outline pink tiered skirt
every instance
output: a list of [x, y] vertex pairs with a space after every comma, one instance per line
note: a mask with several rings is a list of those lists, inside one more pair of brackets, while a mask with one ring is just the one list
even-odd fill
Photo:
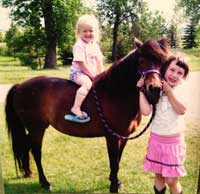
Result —
[[184, 163], [186, 156], [186, 145], [182, 136], [172, 137], [162, 137], [154, 133], [151, 133], [150, 136], [147, 149], [147, 154], [144, 161], [144, 170], [147, 172], [151, 172], [155, 173], [160, 174], [164, 177], [177, 177], [184, 176], [186, 175], [186, 171], [184, 167]]

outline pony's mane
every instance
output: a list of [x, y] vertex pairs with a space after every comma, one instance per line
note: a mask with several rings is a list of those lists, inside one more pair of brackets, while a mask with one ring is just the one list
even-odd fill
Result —
[[94, 81], [94, 87], [96, 86], [106, 88], [109, 93], [112, 93], [119, 90], [119, 89], [124, 91], [124, 93], [126, 89], [127, 91], [131, 88], [129, 88], [134, 82], [135, 84], [138, 77], [137, 76], [137, 66], [138, 62], [137, 57], [137, 52], [135, 52], [135, 48], [134, 50], [130, 51], [126, 56], [112, 63], [112, 65], [106, 70], [96, 77]]

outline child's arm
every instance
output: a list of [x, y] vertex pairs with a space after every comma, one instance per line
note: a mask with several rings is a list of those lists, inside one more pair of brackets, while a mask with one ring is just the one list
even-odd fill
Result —
[[104, 70], [103, 59], [103, 55], [99, 46], [98, 44], [97, 46], [98, 52], [98, 56], [96, 56], [97, 64], [98, 64], [97, 67], [97, 74], [99, 74], [103, 72]]
[[166, 93], [170, 103], [171, 103], [172, 106], [176, 113], [181, 115], [184, 114], [185, 114], [186, 110], [186, 108], [183, 103], [179, 100], [178, 100], [174, 94], [172, 89], [165, 80], [164, 82], [163, 80], [163, 91]]
[[103, 60], [99, 61], [101, 60], [98, 60], [97, 72], [99, 72], [96, 74], [99, 74], [103, 72], [104, 70]]
[[95, 76], [87, 67], [84, 62], [80, 61], [76, 61], [76, 62], [79, 66], [82, 71], [92, 79], [90, 80], [93, 80]]
[[[152, 112], [152, 107], [148, 102], [143, 92], [141, 90], [139, 93], [139, 104], [140, 110], [142, 114], [142, 115], [147, 116]], [[137, 82], [137, 85], [140, 89], [144, 84], [144, 80], [142, 78]]]

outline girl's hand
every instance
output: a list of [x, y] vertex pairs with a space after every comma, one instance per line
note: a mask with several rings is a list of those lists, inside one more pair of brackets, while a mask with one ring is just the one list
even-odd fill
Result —
[[140, 88], [144, 86], [144, 78], [141, 77], [138, 81], [136, 85], [139, 89]]
[[167, 94], [173, 91], [172, 90], [172, 89], [170, 85], [164, 80], [162, 80], [163, 91]]

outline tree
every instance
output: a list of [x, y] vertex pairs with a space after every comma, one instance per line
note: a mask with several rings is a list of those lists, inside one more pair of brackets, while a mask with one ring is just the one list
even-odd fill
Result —
[[[194, 39], [196, 43], [196, 46], [199, 46], [200, 42], [200, 10], [200, 0], [178, 0], [178, 5], [183, 8], [185, 13], [187, 17], [188, 15], [190, 22], [190, 28], [194, 28], [192, 29], [189, 30], [194, 30], [196, 31], [192, 34], [195, 36]], [[188, 27], [189, 29], [189, 26]]]
[[8, 50], [8, 54], [12, 56], [16, 57], [16, 53], [18, 50], [19, 45], [20, 45], [21, 48], [21, 45], [17, 43], [19, 42], [17, 40], [21, 35], [21, 34], [18, 28], [12, 23], [11, 22], [11, 26], [10, 29], [6, 32], [5, 37], [5, 41], [7, 45]]
[[3, 42], [4, 41], [4, 37], [2, 32], [0, 32], [0, 42]]
[[133, 21], [137, 20], [137, 15], [139, 11], [140, 5], [139, 1], [137, 0], [97, 0], [97, 10], [101, 19], [105, 25], [107, 24], [111, 26], [113, 30], [112, 31], [113, 40], [112, 47], [112, 60], [115, 60], [117, 57], [118, 52], [117, 49], [117, 44], [118, 40], [119, 32], [120, 25], [125, 24], [127, 21], [128, 20], [132, 22], [135, 22]]
[[178, 0], [178, 5], [181, 7], [183, 7], [186, 14], [186, 15], [190, 17], [195, 24], [199, 24], [200, 20], [200, 1], [198, 0]]
[[[13, 20], [17, 22], [20, 26], [27, 27], [27, 26], [32, 28], [36, 34], [43, 32], [45, 33], [45, 40], [44, 40], [46, 51], [45, 61], [44, 68], [56, 68], [56, 47], [61, 41], [59, 40], [63, 39], [64, 34], [68, 33], [72, 29], [68, 29], [67, 27], [74, 15], [77, 16], [77, 14], [75, 14], [71, 11], [77, 11], [81, 8], [80, 0], [29, 0], [25, 1], [21, 0], [2, 0], [3, 6], [11, 8], [11, 15]], [[42, 30], [44, 25], [44, 31]]]
[[183, 44], [184, 48], [193, 48], [197, 46], [196, 42], [195, 41], [195, 36], [196, 38], [195, 33], [195, 28], [193, 24], [191, 23], [192, 24], [188, 24], [185, 28], [185, 33], [183, 37]]
[[145, 2], [144, 1], [141, 5], [140, 13], [139, 15], [139, 19], [136, 23], [135, 25], [137, 26], [136, 30], [137, 30], [135, 33], [137, 37], [138, 37], [142, 40], [153, 38], [157, 39], [159, 38], [166, 33], [166, 22], [164, 18], [162, 17], [158, 11], [154, 12], [150, 11]]

